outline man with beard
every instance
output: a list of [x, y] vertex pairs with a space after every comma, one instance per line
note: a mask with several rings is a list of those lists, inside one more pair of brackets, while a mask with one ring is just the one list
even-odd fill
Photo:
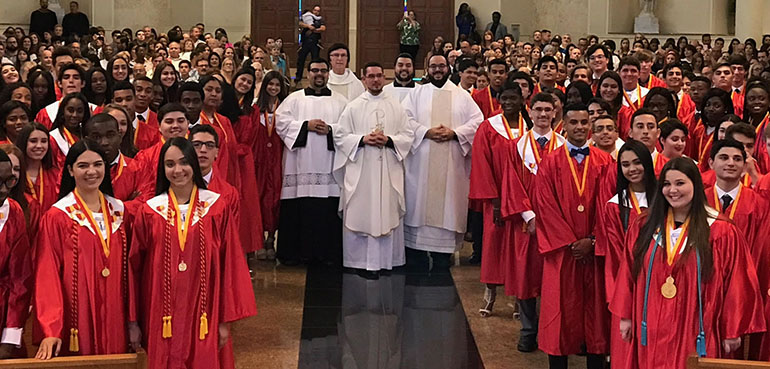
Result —
[[617, 159], [617, 153], [624, 143], [620, 138], [619, 140], [617, 126], [615, 121], [610, 115], [601, 115], [592, 122], [592, 130], [593, 134], [591, 140], [594, 146], [611, 155], [613, 159]]
[[467, 223], [469, 182], [467, 169], [470, 165], [471, 147], [476, 130], [484, 118], [479, 108], [465, 91], [448, 81], [449, 61], [442, 55], [433, 55], [428, 62], [429, 83], [416, 87], [403, 101], [406, 111], [415, 122], [415, 138], [410, 154], [406, 160], [406, 202], [405, 235], [407, 251], [407, 263], [417, 269], [427, 270], [430, 264], [434, 270], [447, 272], [450, 265], [450, 256], [461, 247]]
[[30, 34], [34, 33], [42, 37], [42, 35], [46, 32], [52, 33], [55, 26], [58, 22], [56, 14], [48, 8], [49, 2], [48, 0], [40, 0], [40, 8], [32, 12], [30, 18], [30, 28], [29, 30]]
[[411, 55], [407, 53], [400, 53], [396, 59], [394, 68], [395, 78], [394, 83], [383, 86], [383, 91], [395, 97], [402, 102], [409, 92], [415, 87], [414, 76], [414, 61]]
[[357, 269], [366, 277], [377, 277], [380, 270], [390, 270], [405, 263], [404, 248], [403, 217], [406, 211], [404, 192], [404, 169], [403, 162], [409, 153], [414, 139], [407, 114], [397, 97], [383, 93], [384, 69], [379, 63], [368, 63], [363, 69], [367, 91], [349, 103], [340, 117], [334, 133], [336, 152], [333, 175], [342, 188], [340, 209], [343, 217], [343, 266]]
[[[332, 174], [335, 152], [332, 129], [336, 125], [347, 102], [345, 97], [327, 88], [331, 64], [323, 59], [315, 59], [307, 67], [310, 87], [294, 92], [285, 99], [275, 113], [277, 118], [275, 129], [285, 146], [283, 157], [283, 185], [281, 193], [281, 209], [279, 221], [282, 236], [278, 238], [277, 257], [284, 266], [317, 260], [327, 265], [340, 265], [342, 256], [342, 223], [337, 213], [340, 194], [340, 188]], [[331, 53], [342, 52], [346, 57], [346, 50], [340, 49]]]
[[482, 112], [485, 120], [486, 119], [499, 113], [500, 105], [497, 99], [499, 92], [507, 78], [507, 63], [502, 59], [494, 59], [489, 64], [489, 71], [490, 85], [484, 89], [475, 91], [472, 96], [474, 100]]

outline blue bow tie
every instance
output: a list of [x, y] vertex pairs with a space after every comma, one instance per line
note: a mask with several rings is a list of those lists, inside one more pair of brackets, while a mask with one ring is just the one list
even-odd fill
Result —
[[585, 156], [588, 156], [590, 152], [589, 147], [583, 147], [585, 148], [571, 149], [570, 152], [570, 156], [573, 157], [578, 156], [576, 155], [581, 154]]

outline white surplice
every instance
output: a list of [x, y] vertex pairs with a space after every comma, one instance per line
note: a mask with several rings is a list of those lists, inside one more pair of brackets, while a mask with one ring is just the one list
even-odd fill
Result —
[[406, 87], [402, 87], [395, 84], [395, 82], [387, 84], [383, 87], [383, 91], [388, 93], [393, 96], [397, 97], [399, 101], [403, 101], [405, 98], [416, 86]]
[[346, 68], [344, 73], [341, 75], [336, 74], [332, 71], [329, 71], [328, 87], [333, 91], [343, 96], [346, 100], [346, 102], [352, 101], [364, 92], [365, 88], [363, 84], [350, 69]]
[[[406, 194], [407, 212], [405, 218], [405, 236], [406, 246], [413, 249], [435, 252], [451, 253], [459, 249], [466, 229], [468, 202], [471, 149], [476, 130], [484, 119], [481, 111], [468, 93], [452, 83], [447, 81], [440, 89], [429, 83], [416, 87], [402, 102], [412, 121], [415, 138], [409, 155], [406, 160]], [[424, 138], [427, 130], [440, 124], [453, 129], [458, 138], [446, 142], [438, 143]]]
[[[342, 213], [343, 225], [343, 266], [371, 270], [390, 269], [404, 264], [404, 240], [402, 219], [406, 211], [404, 192], [404, 171], [403, 160], [408, 154], [413, 141], [413, 134], [409, 126], [409, 118], [397, 98], [384, 92], [376, 96], [366, 91], [348, 104], [341, 116], [334, 132], [336, 151], [334, 170], [335, 179], [342, 189], [339, 208]], [[393, 141], [393, 148], [361, 145], [363, 137], [378, 129]]]
[[314, 119], [321, 119], [332, 128], [332, 132], [337, 123], [346, 103], [343, 97], [333, 92], [328, 96], [314, 96], [306, 95], [306, 90], [300, 90], [289, 95], [277, 109], [276, 131], [284, 143], [283, 168], [283, 183], [281, 193], [281, 199], [290, 199], [306, 197], [326, 198], [339, 196], [340, 190], [332, 175], [334, 159], [334, 151], [328, 150], [328, 140], [327, 136], [308, 131], [306, 144], [302, 147], [293, 147], [301, 133], [304, 122]]

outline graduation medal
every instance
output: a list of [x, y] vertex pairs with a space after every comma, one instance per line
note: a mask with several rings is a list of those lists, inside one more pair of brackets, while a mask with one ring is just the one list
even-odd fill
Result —
[[[589, 166], [590, 159], [590, 155], [585, 156], [584, 162], [584, 166], [582, 176], [582, 181], [578, 178], [576, 169], [568, 150], [566, 145], [564, 145], [565, 150], [564, 150], [571, 172], [573, 181], [577, 190], [578, 195], [581, 199], [586, 187], [586, 181], [587, 173]], [[582, 214], [585, 210], [585, 206], [580, 202], [577, 207], [577, 211]]]
[[[184, 229], [181, 229], [183, 224], [181, 216], [181, 212], [174, 193], [170, 187], [169, 190], [169, 197], [172, 203], [174, 216], [175, 216], [174, 223], [176, 229], [181, 251], [184, 251], [187, 239], [187, 235], [192, 225], [193, 216], [194, 216], [195, 205], [197, 201], [197, 195], [198, 191], [197, 186], [193, 186], [190, 198], [190, 205], [187, 212], [186, 217], [184, 220]], [[182, 260], [178, 265], [178, 272], [185, 272], [188, 268], [187, 264]]]
[[110, 274], [110, 270], [106, 267], [101, 271], [101, 275], [106, 278], [109, 277]]
[[674, 279], [672, 276], [668, 276], [666, 279], [665, 283], [661, 286], [661, 293], [663, 297], [667, 299], [671, 299], [675, 297], [677, 293], [677, 289], [674, 283]]
[[[101, 230], [94, 217], [92, 212], [82, 199], [77, 189], [76, 188], [73, 192], [76, 202], [81, 211], [85, 213], [88, 221], [91, 227], [99, 240], [100, 240], [105, 257], [109, 260], [110, 250], [110, 242], [112, 230], [112, 221], [106, 199], [103, 194], [99, 191], [99, 198], [101, 207], [101, 211], [103, 215], [105, 224], [105, 235], [102, 234]], [[105, 279], [111, 274], [109, 269], [106, 265], [101, 272], [101, 274]]]

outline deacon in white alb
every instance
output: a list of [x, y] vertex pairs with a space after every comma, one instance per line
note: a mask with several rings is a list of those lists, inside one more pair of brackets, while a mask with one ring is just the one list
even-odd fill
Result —
[[332, 175], [334, 159], [334, 146], [332, 129], [337, 123], [346, 103], [345, 99], [327, 88], [329, 65], [325, 59], [315, 59], [308, 65], [309, 88], [291, 93], [277, 109], [276, 131], [285, 145], [283, 157], [283, 185], [281, 193], [281, 210], [279, 220], [281, 235], [278, 240], [277, 258], [285, 265], [289, 265], [317, 260], [327, 264], [341, 264], [341, 221], [337, 213], [340, 190]]
[[351, 101], [363, 93], [365, 89], [363, 84], [348, 67], [350, 56], [349, 48], [344, 44], [338, 43], [331, 46], [328, 52], [331, 69], [328, 80], [328, 87], [333, 91], [343, 96], [347, 102]]
[[368, 91], [349, 103], [340, 118], [334, 134], [336, 149], [334, 172], [335, 178], [342, 188], [340, 206], [343, 222], [343, 266], [371, 271], [388, 269], [405, 264], [404, 249], [403, 217], [406, 211], [404, 192], [404, 170], [403, 161], [409, 152], [413, 139], [413, 133], [408, 126], [409, 118], [397, 98], [382, 91], [385, 80], [383, 67], [377, 63], [369, 63], [364, 68], [364, 81]]
[[406, 160], [406, 191], [407, 213], [405, 219], [405, 238], [409, 263], [417, 267], [428, 265], [429, 258], [433, 258], [433, 267], [440, 269], [449, 268], [449, 256], [458, 249], [462, 242], [467, 220], [471, 147], [476, 130], [484, 119], [481, 111], [468, 93], [452, 83], [448, 83], [449, 71], [448, 60], [442, 54], [430, 57], [428, 69], [429, 83], [416, 87], [402, 102], [408, 114], [414, 121], [415, 138], [409, 155]]

